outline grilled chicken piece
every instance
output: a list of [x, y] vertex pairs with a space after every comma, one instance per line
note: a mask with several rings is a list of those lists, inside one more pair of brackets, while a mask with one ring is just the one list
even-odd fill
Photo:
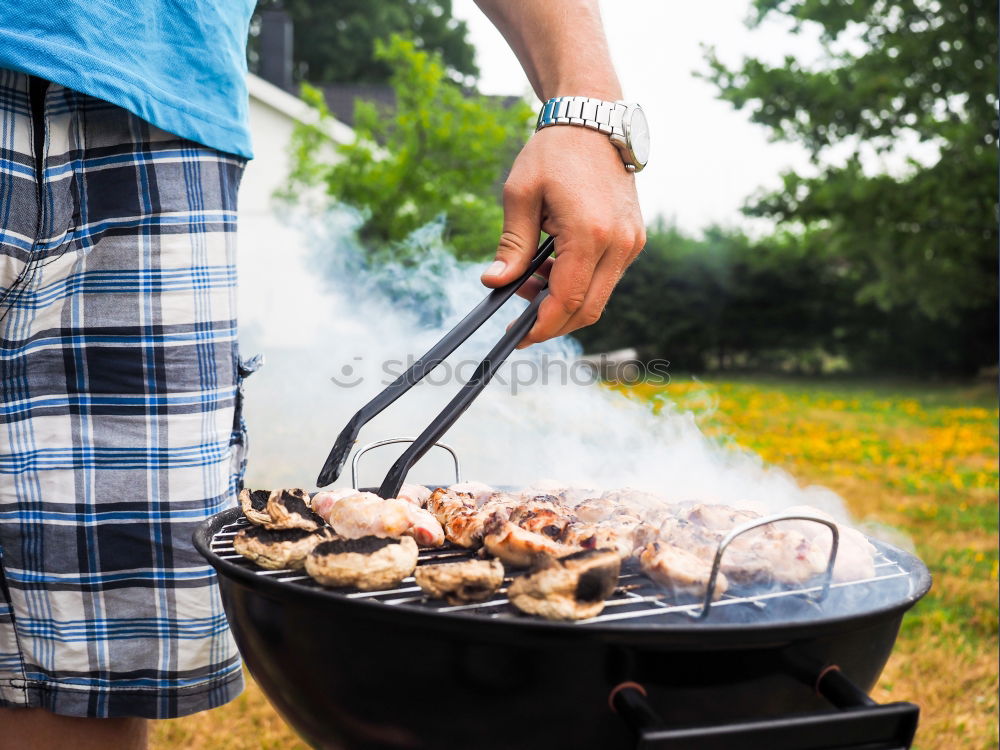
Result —
[[437, 520], [427, 511], [403, 500], [393, 499], [384, 500], [373, 493], [355, 491], [351, 495], [338, 497], [336, 492], [318, 494], [313, 500], [313, 507], [333, 528], [338, 535], [352, 539], [367, 536], [388, 537], [411, 536], [424, 546], [439, 546], [444, 543], [444, 532]]
[[414, 572], [416, 582], [423, 592], [432, 598], [444, 598], [451, 605], [485, 601], [490, 598], [499, 588], [503, 582], [504, 570], [502, 563], [498, 560], [474, 560], [418, 566]]
[[787, 585], [802, 585], [823, 572], [827, 565], [828, 554], [824, 554], [820, 546], [794, 530], [778, 528], [783, 524], [774, 524], [764, 530], [754, 545], [754, 550], [765, 562], [769, 566], [775, 581]]
[[325, 525], [324, 519], [312, 509], [308, 493], [302, 489], [280, 489], [271, 492], [267, 501], [266, 510], [271, 519], [263, 524], [268, 529], [288, 529], [295, 528], [311, 531], [318, 529]]
[[485, 510], [465, 509], [450, 515], [444, 525], [446, 539], [456, 545], [467, 548], [473, 548], [481, 545], [486, 523], [491, 516], [491, 511]]
[[426, 504], [431, 494], [431, 490], [425, 486], [413, 484], [404, 483], [401, 488], [397, 496], [398, 498], [409, 502], [419, 508], [423, 508]]
[[254, 524], [262, 525], [271, 521], [270, 515], [267, 511], [267, 503], [270, 492], [269, 490], [252, 490], [245, 488], [240, 491], [238, 499], [242, 510], [246, 518]]
[[[732, 584], [769, 584], [774, 578], [770, 563], [759, 553], [757, 546], [762, 532], [750, 531], [738, 537], [726, 548], [720, 564], [720, 570]], [[681, 517], [669, 517], [658, 528], [654, 540], [683, 550], [698, 558], [710, 568], [719, 545], [726, 532], [710, 529]]]
[[572, 514], [552, 503], [535, 501], [521, 504], [512, 509], [508, 519], [512, 523], [532, 532], [544, 535], [554, 540], [560, 540], [568, 527], [576, 520]]
[[[650, 542], [639, 555], [640, 566], [646, 575], [669, 590], [677, 598], [694, 598], [699, 599], [705, 596], [711, 569], [711, 562], [707, 563], [701, 558], [684, 549], [662, 542]], [[724, 573], [720, 572], [717, 577], [712, 600], [716, 600], [728, 589], [728, 581]]]
[[611, 490], [604, 493], [601, 498], [614, 504], [615, 512], [625, 512], [632, 515], [642, 516], [650, 512], [666, 510], [672, 511], [673, 507], [662, 496], [647, 492], [630, 488]]
[[568, 487], [555, 482], [540, 481], [523, 490], [519, 496], [522, 501], [527, 501], [542, 495], [548, 495], [554, 497], [561, 506], [572, 509], [583, 502], [600, 496], [600, 491], [589, 488], [584, 488], [572, 486]]
[[[833, 571], [833, 580], [840, 582], [868, 579], [875, 575], [874, 558], [877, 550], [860, 531], [838, 524], [839, 540], [837, 555]], [[830, 553], [832, 537], [827, 526], [807, 521], [787, 521], [774, 525], [796, 531], [811, 541], [819, 550], [825, 561]], [[815, 516], [831, 521], [835, 520], [832, 516], [812, 506], [794, 506], [785, 509], [785, 513]]]
[[488, 501], [479, 508], [473, 508], [466, 505], [454, 505], [451, 510], [442, 514], [446, 519], [443, 524], [447, 540], [459, 546], [473, 548], [481, 545], [486, 524], [494, 515], [506, 520], [520, 503], [511, 496], [495, 492]]
[[517, 567], [527, 567], [543, 556], [561, 557], [579, 550], [577, 548], [559, 543], [544, 535], [526, 530], [506, 520], [499, 514], [494, 514], [485, 524], [483, 539], [483, 544], [487, 552], [503, 561], [505, 565]]
[[629, 522], [617, 523], [611, 520], [596, 524], [574, 524], [569, 526], [560, 540], [564, 543], [586, 549], [612, 549], [623, 561], [632, 555], [635, 547], [635, 536], [640, 523], [637, 519], [633, 519]]
[[338, 535], [352, 540], [366, 536], [391, 537], [400, 537], [410, 526], [410, 516], [405, 501], [390, 503], [372, 493], [356, 491], [348, 496], [335, 497], [332, 492], [329, 498], [318, 495], [314, 499], [314, 510], [326, 519]]
[[[730, 583], [743, 585], [777, 583], [785, 585], [801, 585], [825, 570], [825, 560], [819, 547], [783, 522], [750, 530], [738, 536], [729, 544], [722, 558], [720, 569], [727, 577]], [[711, 565], [718, 546], [728, 531], [737, 525], [761, 516], [749, 511], [740, 511], [727, 506], [700, 505], [694, 507], [680, 516], [668, 519], [659, 527], [658, 540], [683, 549], [702, 559], [706, 564]], [[688, 519], [699, 519], [711, 525], [707, 526]]]
[[520, 611], [554, 620], [576, 620], [594, 617], [604, 609], [604, 602], [613, 592], [616, 586], [620, 569], [620, 560], [618, 554], [611, 550], [596, 549], [579, 551], [557, 559], [549, 557], [540, 559], [534, 568], [523, 576], [515, 578], [509, 587], [507, 594], [510, 601]]
[[410, 519], [410, 527], [405, 534], [414, 538], [419, 545], [427, 547], [438, 547], [443, 545], [445, 541], [445, 533], [440, 523], [429, 512], [424, 509], [411, 506], [408, 511]]
[[232, 540], [235, 550], [261, 567], [272, 570], [301, 568], [307, 555], [319, 543], [333, 538], [332, 530], [325, 526], [316, 531], [309, 531], [301, 529], [267, 529], [261, 526], [250, 526], [239, 531]]
[[[748, 531], [736, 537], [726, 550], [721, 567], [732, 583], [758, 583], [770, 580], [785, 585], [802, 585], [825, 570], [829, 548], [829, 543], [825, 549], [800, 531], [793, 521], [775, 523]], [[752, 511], [735, 509], [728, 506], [703, 504], [694, 506], [688, 511], [687, 517], [708, 529], [720, 540], [729, 531], [739, 525], [760, 518], [760, 514]], [[828, 541], [830, 535], [822, 525], [800, 522], [825, 533]]]
[[432, 492], [426, 503], [426, 508], [443, 526], [454, 513], [477, 509], [475, 499], [471, 494], [455, 492], [445, 488], [440, 488]]
[[718, 531], [727, 532], [739, 525], [760, 518], [760, 514], [752, 511], [740, 510], [729, 506], [714, 504], [697, 504], [687, 508], [683, 515], [686, 519], [707, 529]]
[[467, 495], [473, 498], [478, 506], [487, 500], [496, 492], [493, 487], [481, 482], [469, 481], [455, 484], [448, 487], [448, 491], [454, 494]]
[[617, 504], [612, 500], [603, 498], [591, 498], [577, 505], [574, 509], [575, 515], [582, 521], [589, 523], [598, 523], [610, 517], [618, 508]]
[[418, 557], [418, 547], [412, 538], [404, 537], [396, 539], [372, 536], [367, 536], [356, 539], [338, 539], [321, 542], [307, 555], [304, 566], [307, 573], [322, 585], [355, 587], [361, 590], [375, 590], [392, 588], [414, 571]]

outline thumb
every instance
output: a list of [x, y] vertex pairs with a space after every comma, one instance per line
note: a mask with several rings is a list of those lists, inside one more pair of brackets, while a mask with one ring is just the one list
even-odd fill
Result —
[[494, 260], [482, 275], [481, 280], [487, 287], [497, 287], [511, 282], [525, 271], [532, 258], [536, 255], [540, 236], [541, 204], [540, 194], [537, 190], [514, 184], [508, 181], [503, 190], [503, 203], [504, 215], [503, 228]]

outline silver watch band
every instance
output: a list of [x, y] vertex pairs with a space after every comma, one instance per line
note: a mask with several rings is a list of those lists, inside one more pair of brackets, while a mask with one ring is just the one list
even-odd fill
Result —
[[610, 135], [624, 136], [623, 117], [627, 109], [626, 104], [579, 96], [562, 96], [547, 100], [540, 112], [536, 125], [536, 131], [552, 125], [572, 124], [591, 128]]

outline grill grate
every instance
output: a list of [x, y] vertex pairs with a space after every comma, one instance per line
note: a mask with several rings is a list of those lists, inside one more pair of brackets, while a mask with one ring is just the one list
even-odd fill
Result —
[[[772, 620], [797, 621], [870, 610], [881, 601], [895, 601], [913, 593], [910, 573], [873, 540], [879, 552], [875, 560], [875, 575], [867, 579], [831, 584], [828, 597], [820, 603], [813, 598], [822, 588], [821, 584], [792, 589], [727, 593], [714, 603], [705, 621], [711, 623], [764, 622]], [[220, 528], [211, 541], [211, 551], [221, 559], [264, 577], [291, 585], [337, 592], [348, 598], [377, 601], [387, 606], [417, 607], [444, 613], [469, 613], [491, 618], [526, 617], [509, 604], [505, 594], [512, 577], [508, 575], [499, 591], [489, 600], [476, 604], [450, 605], [443, 601], [426, 598], [410, 576], [393, 589], [375, 591], [357, 591], [324, 588], [301, 570], [266, 570], [260, 568], [235, 551], [232, 539], [238, 531], [250, 523], [244, 518]], [[666, 591], [642, 574], [634, 562], [625, 562], [617, 586], [601, 614], [577, 624], [676, 622], [689, 623], [701, 612], [702, 602], [673, 602]], [[476, 552], [448, 544], [444, 548], [420, 549], [418, 565], [473, 559]]]

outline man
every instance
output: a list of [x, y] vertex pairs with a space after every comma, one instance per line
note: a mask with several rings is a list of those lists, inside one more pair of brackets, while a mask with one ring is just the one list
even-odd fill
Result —
[[[0, 535], [0, 750], [72, 745], [75, 750], [146, 747], [147, 719], [178, 716], [221, 705], [242, 688], [240, 662], [227, 629], [214, 578], [190, 544], [191, 531], [200, 520], [231, 504], [242, 477], [241, 365], [236, 351], [234, 245], [236, 193], [243, 166], [251, 154], [246, 118], [245, 41], [253, 0], [214, 3], [144, 0], [124, 11], [109, 3], [25, 1], [5, 10], [0, 31]], [[486, 286], [499, 286], [519, 275], [536, 249], [540, 230], [557, 236], [558, 257], [544, 268], [552, 290], [523, 346], [567, 333], [597, 320], [618, 278], [645, 242], [632, 171], [645, 163], [643, 144], [618, 148], [609, 137], [625, 114], [595, 0], [478, 0], [511, 45], [540, 99], [591, 97], [572, 101], [575, 127], [541, 127], [517, 157], [504, 190], [504, 225], [495, 260], [482, 276]], [[564, 125], [566, 110], [549, 108], [540, 125]]]

